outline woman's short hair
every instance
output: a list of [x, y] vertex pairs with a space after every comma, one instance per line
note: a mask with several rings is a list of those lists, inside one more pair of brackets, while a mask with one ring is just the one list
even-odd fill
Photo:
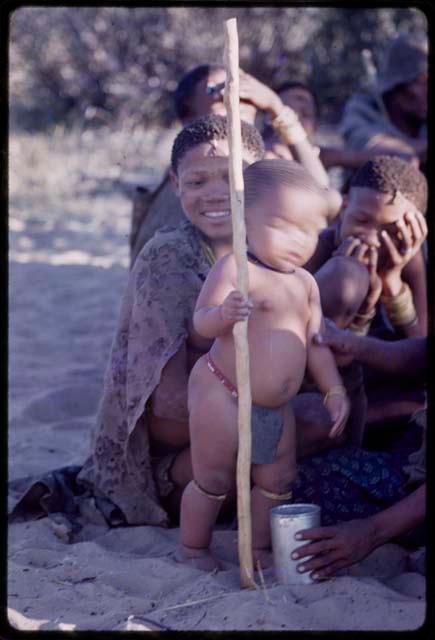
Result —
[[368, 161], [360, 167], [353, 177], [350, 183], [350, 188], [355, 187], [367, 187], [386, 194], [390, 194], [394, 197], [398, 191], [406, 198], [415, 205], [420, 212], [425, 213], [427, 208], [428, 192], [427, 180], [421, 171], [412, 164], [396, 156], [384, 155], [379, 155]]
[[[171, 166], [174, 172], [177, 173], [179, 163], [182, 157], [190, 150], [200, 144], [216, 140], [228, 140], [228, 131], [227, 118], [216, 114], [212, 114], [197, 119], [182, 129], [175, 139], [172, 149], [171, 158]], [[263, 158], [265, 150], [263, 141], [259, 131], [253, 126], [241, 120], [241, 134], [243, 147], [247, 150], [257, 159]]]

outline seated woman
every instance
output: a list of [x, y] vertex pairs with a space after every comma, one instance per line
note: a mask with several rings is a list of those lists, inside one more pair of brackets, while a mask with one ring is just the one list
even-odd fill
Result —
[[[325, 578], [363, 559], [380, 545], [390, 541], [399, 542], [411, 548], [425, 544], [426, 484], [426, 410], [419, 412], [414, 421], [414, 431], [419, 434], [420, 442], [407, 438], [389, 454], [346, 448], [331, 451], [301, 461], [298, 468], [298, 478], [293, 490], [297, 502], [312, 502], [321, 505], [323, 527], [301, 531], [299, 539], [307, 542], [295, 551], [293, 559], [302, 558], [298, 571], [314, 573], [313, 578]], [[326, 328], [317, 338], [317, 343], [327, 345], [341, 357], [354, 358], [396, 378], [411, 373], [424, 385], [426, 381], [427, 343], [425, 338], [411, 338], [390, 342], [363, 336], [339, 329], [329, 321]]]
[[[213, 262], [232, 250], [232, 230], [228, 176], [228, 139], [226, 119], [216, 114], [197, 120], [182, 130], [174, 142], [171, 161], [171, 177], [188, 221], [175, 228], [171, 227], [156, 234], [139, 253], [131, 272], [121, 308], [119, 321], [105, 378], [105, 383], [92, 444], [92, 452], [78, 477], [79, 482], [90, 487], [94, 494], [107, 497], [120, 509], [128, 524], [169, 524], [168, 516], [163, 506], [166, 498], [177, 501], [177, 487], [180, 493], [192, 476], [190, 459], [187, 405], [187, 382], [190, 370], [197, 358], [209, 348], [211, 342], [198, 338], [193, 329], [192, 320], [195, 303], [204, 280]], [[247, 165], [263, 157], [264, 146], [260, 135], [254, 127], [242, 121], [243, 160]]]
[[[361, 167], [352, 180], [349, 193], [346, 198], [337, 228], [325, 230], [320, 237], [316, 253], [305, 267], [314, 274], [334, 256], [342, 255], [354, 258], [369, 268], [371, 276], [370, 294], [360, 309], [352, 326], [357, 331], [366, 333], [370, 330], [380, 337], [392, 339], [410, 336], [425, 336], [427, 332], [427, 302], [426, 267], [421, 248], [427, 234], [427, 228], [424, 215], [427, 205], [427, 183], [423, 174], [414, 166], [397, 157], [389, 156], [378, 156]], [[375, 373], [370, 373], [372, 381], [366, 387], [369, 399], [368, 416], [369, 423], [409, 415], [421, 406], [423, 394], [412, 381], [404, 380], [399, 390], [396, 383], [392, 389], [386, 380]], [[330, 281], [336, 282], [341, 269], [337, 262], [330, 274]]]

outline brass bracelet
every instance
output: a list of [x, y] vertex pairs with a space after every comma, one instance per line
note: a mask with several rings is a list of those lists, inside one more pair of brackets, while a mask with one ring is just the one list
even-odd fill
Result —
[[271, 125], [274, 130], [277, 131], [287, 144], [293, 146], [307, 139], [307, 133], [301, 124], [297, 115], [290, 107], [285, 106], [277, 117], [272, 120]]
[[376, 310], [374, 307], [369, 313], [363, 314], [356, 313], [354, 316], [355, 320], [356, 318], [364, 320], [365, 322], [366, 323], [372, 320], [376, 314]]
[[[365, 314], [355, 314], [352, 323], [348, 326], [351, 331], [360, 335], [366, 335], [369, 331], [372, 321], [376, 314], [376, 310], [373, 308], [369, 313]], [[359, 324], [358, 319], [364, 321]]]
[[381, 300], [384, 305], [388, 318], [394, 326], [402, 327], [410, 325], [411, 326], [415, 325], [418, 321], [416, 310], [414, 304], [411, 290], [408, 284], [403, 283], [401, 290], [397, 296], [381, 296]]
[[369, 322], [363, 325], [358, 325], [352, 322], [348, 327], [353, 333], [364, 336], [368, 334], [369, 330], [370, 330], [371, 322]]
[[338, 395], [347, 396], [347, 392], [345, 387], [342, 385], [336, 385], [332, 387], [331, 387], [324, 396], [323, 401], [325, 405], [327, 401], [330, 396], [334, 395]]

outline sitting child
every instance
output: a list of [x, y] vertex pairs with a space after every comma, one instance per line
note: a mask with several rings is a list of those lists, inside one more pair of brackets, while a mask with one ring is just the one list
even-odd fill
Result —
[[[368, 268], [354, 257], [336, 255], [327, 261], [314, 275], [320, 294], [321, 306], [324, 317], [333, 320], [338, 327], [356, 330], [354, 326], [361, 304], [368, 297], [370, 285], [370, 277]], [[297, 424], [297, 450], [298, 458], [313, 455], [329, 447], [327, 435], [330, 428], [330, 421], [328, 413], [323, 405], [322, 397], [311, 377], [307, 374], [299, 392], [292, 402]], [[367, 416], [367, 401], [364, 384], [362, 365], [351, 357], [335, 354], [336, 363], [350, 402], [350, 411], [345, 432], [334, 441], [334, 446], [352, 445], [360, 447], [363, 441]]]
[[212, 530], [223, 501], [234, 485], [238, 443], [235, 351], [232, 330], [234, 323], [249, 319], [248, 333], [252, 398], [252, 481], [253, 547], [254, 561], [260, 560], [263, 567], [271, 562], [270, 545], [269, 509], [277, 503], [291, 500], [290, 488], [296, 472], [295, 443], [295, 423], [290, 401], [299, 390], [306, 368], [324, 395], [324, 401], [332, 420], [331, 438], [342, 434], [349, 412], [349, 403], [331, 351], [313, 344], [312, 337], [320, 330], [322, 319], [319, 291], [313, 276], [301, 267], [313, 254], [327, 211], [323, 190], [303, 167], [291, 161], [276, 159], [257, 161], [245, 170], [245, 198], [249, 267], [249, 300], [236, 290], [236, 263], [233, 253], [223, 257], [211, 269], [198, 298], [194, 315], [194, 327], [199, 334], [215, 340], [209, 353], [201, 357], [193, 368], [189, 382], [189, 422], [194, 480], [185, 488], [181, 505], [181, 544], [177, 558], [207, 570], [218, 566], [209, 551]]

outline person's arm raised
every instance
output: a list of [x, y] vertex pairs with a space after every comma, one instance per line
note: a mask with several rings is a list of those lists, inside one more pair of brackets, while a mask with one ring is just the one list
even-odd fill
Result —
[[312, 145], [295, 111], [288, 106], [284, 106], [281, 101], [282, 108], [271, 121], [271, 126], [280, 137], [289, 147], [293, 156], [322, 186], [329, 187], [329, 177], [319, 157], [319, 149]]
[[406, 141], [382, 132], [372, 136], [368, 143], [366, 148], [381, 154], [388, 155], [400, 155], [398, 156], [408, 155], [413, 156], [418, 158], [419, 162], [426, 162], [427, 156], [427, 140], [418, 138], [414, 139], [408, 137]]
[[[241, 100], [252, 103], [258, 109], [267, 113], [271, 121], [272, 126], [284, 142], [290, 146], [292, 154], [297, 161], [306, 168], [321, 185], [326, 187], [330, 184], [328, 176], [319, 157], [319, 150], [312, 145], [294, 110], [284, 105], [278, 94], [269, 87], [244, 71], [240, 70], [240, 87], [239, 94]], [[331, 198], [331, 210], [333, 210], [338, 198], [335, 192]]]
[[214, 338], [231, 331], [234, 324], [239, 321], [247, 320], [253, 305], [244, 298], [243, 294], [235, 289], [235, 280], [236, 276], [234, 259], [233, 255], [224, 257], [216, 263], [209, 273], [198, 298], [193, 318], [194, 329], [202, 336], [208, 338]]
[[[388, 260], [379, 272], [382, 283], [382, 299], [391, 324], [405, 336], [422, 336], [427, 335], [427, 318], [426, 277], [424, 260], [421, 251], [421, 247], [427, 235], [427, 226], [424, 216], [416, 210], [406, 212], [403, 220], [399, 220], [396, 224], [400, 246], [397, 248], [391, 236], [385, 230], [381, 232], [381, 238], [388, 255]], [[411, 283], [411, 287], [407, 284], [407, 280]]]

